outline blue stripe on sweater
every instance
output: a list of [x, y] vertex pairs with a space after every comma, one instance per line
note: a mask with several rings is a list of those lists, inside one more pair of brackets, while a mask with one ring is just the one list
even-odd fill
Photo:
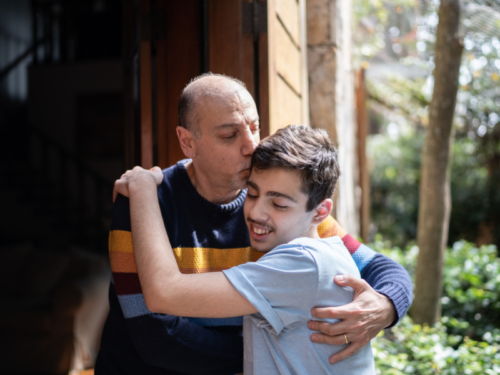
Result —
[[370, 263], [377, 254], [375, 251], [363, 244], [360, 245], [360, 246], [352, 256], [355, 263], [358, 268], [359, 272], [360, 272], [364, 269], [366, 265]]
[[216, 319], [210, 318], [188, 318], [190, 322], [202, 326], [207, 327], [230, 326], [242, 326], [243, 322], [243, 317], [233, 317], [231, 318]]
[[[147, 307], [144, 299], [143, 294], [134, 294], [132, 295], [126, 295], [118, 296], [119, 301], [125, 318], [132, 318], [152, 314], [152, 313]], [[243, 322], [243, 317], [233, 317], [231, 318], [216, 319], [212, 318], [188, 318], [190, 322], [200, 326], [209, 327], [232, 326], [242, 326]]]
[[144, 315], [153, 314], [147, 307], [144, 299], [143, 294], [134, 294], [132, 295], [124, 295], [118, 296], [119, 301], [125, 318], [132, 318]]

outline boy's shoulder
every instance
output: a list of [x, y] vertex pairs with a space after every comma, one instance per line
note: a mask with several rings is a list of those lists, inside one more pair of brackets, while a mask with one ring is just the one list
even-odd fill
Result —
[[358, 269], [350, 253], [344, 244], [341, 238], [337, 236], [324, 238], [318, 239], [303, 237], [295, 239], [284, 245], [279, 246], [270, 253], [275, 252], [275, 255], [279, 255], [280, 252], [285, 251], [289, 252], [292, 251], [297, 253], [298, 260], [308, 256], [313, 259], [318, 269], [319, 274], [335, 274], [348, 273], [360, 277]]
[[297, 251], [308, 252], [314, 257], [325, 255], [329, 257], [333, 257], [352, 258], [348, 250], [339, 236], [330, 237], [318, 239], [314, 238], [302, 237], [297, 238], [284, 245], [279, 246], [274, 250], [289, 250], [293, 249]]

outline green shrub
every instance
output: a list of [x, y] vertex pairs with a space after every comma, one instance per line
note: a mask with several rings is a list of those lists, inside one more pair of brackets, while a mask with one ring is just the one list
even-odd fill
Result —
[[[457, 241], [445, 254], [443, 285], [442, 310], [443, 316], [440, 323], [431, 328], [413, 324], [410, 317], [406, 317], [385, 335], [374, 340], [373, 345], [377, 368], [380, 374], [444, 374], [500, 374], [500, 260], [495, 246], [483, 246], [479, 247], [465, 241]], [[378, 235], [375, 242], [370, 246], [400, 263], [407, 269], [414, 281], [418, 248], [412, 244], [403, 250], [399, 248], [388, 248]]]
[[382, 335], [371, 341], [376, 362], [377, 374], [386, 375], [399, 375], [408, 374], [423, 375], [438, 374], [443, 375], [482, 374], [500, 374], [500, 343], [479, 342], [456, 335], [447, 334], [447, 328], [439, 322], [435, 327], [420, 326], [412, 323], [410, 317], [405, 317], [397, 326], [392, 329], [390, 339]]
[[479, 339], [496, 328], [500, 328], [500, 260], [497, 256], [496, 246], [482, 246], [478, 248], [473, 244], [463, 241], [458, 241], [446, 253], [443, 281], [442, 316], [454, 318], [461, 322], [465, 323], [469, 326], [455, 327], [450, 324], [446, 323], [452, 332], [468, 336], [475, 339]]
[[[477, 340], [481, 339], [487, 332], [491, 333], [496, 329], [500, 329], [500, 260], [497, 256], [497, 248], [492, 245], [478, 247], [471, 243], [464, 241], [458, 241], [450, 248], [445, 253], [443, 280], [442, 315], [449, 319], [442, 322], [447, 326], [451, 333], [470, 337]], [[375, 250], [384, 254], [398, 262], [407, 269], [415, 286], [415, 271], [418, 252], [418, 246], [410, 245], [403, 250], [397, 247], [388, 250], [387, 245], [378, 235], [375, 242], [371, 245]]]

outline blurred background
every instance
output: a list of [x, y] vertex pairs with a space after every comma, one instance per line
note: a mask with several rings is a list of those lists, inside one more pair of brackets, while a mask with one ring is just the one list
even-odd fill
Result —
[[[354, 9], [357, 19], [357, 26], [354, 35], [354, 56], [360, 66], [366, 66], [369, 100], [370, 135], [368, 143], [370, 164], [372, 222], [371, 235], [379, 233], [396, 245], [403, 246], [417, 237], [418, 188], [420, 180], [420, 159], [426, 127], [429, 121], [428, 108], [433, 92], [434, 51], [438, 21], [438, 1], [404, 1], [384, 2], [354, 1]], [[455, 136], [451, 164], [451, 178], [452, 204], [448, 244], [464, 239], [479, 244], [500, 244], [500, 174], [499, 164], [500, 150], [500, 23], [498, 3], [491, 1], [464, 1], [462, 7], [461, 31], [464, 37], [464, 48], [459, 77], [459, 86], [454, 123]]]
[[[449, 200], [449, 218], [440, 219], [443, 243], [429, 249], [418, 240], [424, 148], [430, 128], [443, 126], [430, 115], [435, 84], [436, 50], [441, 2], [434, 0], [187, 0], [179, 3], [163, 0], [1, 0], [0, 5], [0, 245], [0, 301], [0, 374], [67, 374], [92, 369], [99, 348], [100, 334], [108, 309], [107, 294], [110, 275], [107, 247], [113, 181], [133, 165], [168, 167], [183, 158], [175, 136], [178, 97], [183, 87], [195, 76], [209, 71], [231, 75], [243, 81], [255, 99], [261, 118], [261, 138], [291, 123], [303, 123], [327, 130], [338, 148], [342, 175], [336, 190], [334, 216], [350, 233], [406, 266], [417, 287], [415, 306], [432, 311], [428, 319], [415, 309], [398, 325], [373, 341], [379, 374], [500, 374], [500, 262], [497, 251], [500, 233], [500, 0], [448, 0], [460, 12], [449, 38], [464, 47], [455, 62], [459, 65], [450, 100], [457, 99], [450, 117], [450, 157], [445, 166], [450, 195], [441, 197], [443, 204]], [[435, 278], [437, 304], [427, 306], [418, 293], [421, 277]], [[440, 255], [434, 259], [420, 257], [423, 252]], [[432, 209], [421, 221], [434, 221]]]
[[[449, 161], [450, 213], [445, 235], [446, 248], [442, 260], [443, 284], [439, 298], [438, 318], [433, 321], [424, 321], [416, 310], [419, 298], [418, 290], [408, 318], [394, 330], [375, 340], [379, 371], [383, 374], [499, 374], [500, 370], [497, 353], [500, 336], [500, 264], [497, 251], [500, 240], [500, 1], [465, 0], [459, 2], [461, 17], [457, 28], [464, 44], [458, 74], [458, 85], [451, 138], [451, 155]], [[439, 8], [443, 1], [354, 1], [353, 57], [356, 66], [366, 69], [367, 103], [369, 130], [366, 149], [370, 179], [370, 215], [369, 238], [374, 248], [397, 260], [408, 269], [419, 290], [418, 259], [420, 255], [418, 233], [425, 223], [419, 215], [422, 202], [422, 180], [425, 140], [430, 127], [429, 108], [433, 99], [435, 78], [437, 30], [440, 21]], [[420, 279], [433, 277], [433, 263], [429, 262], [419, 264], [422, 268]], [[416, 322], [429, 324], [422, 327]]]

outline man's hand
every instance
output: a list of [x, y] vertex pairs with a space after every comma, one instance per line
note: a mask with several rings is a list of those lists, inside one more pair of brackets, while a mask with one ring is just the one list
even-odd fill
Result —
[[340, 286], [353, 288], [355, 292], [353, 302], [339, 307], [312, 308], [312, 315], [317, 318], [326, 319], [341, 319], [341, 321], [333, 324], [315, 321], [310, 321], [308, 327], [312, 330], [322, 332], [311, 334], [312, 342], [336, 345], [346, 344], [346, 337], [349, 344], [345, 349], [330, 357], [329, 362], [333, 364], [355, 353], [372, 339], [383, 329], [393, 323], [396, 318], [396, 309], [389, 298], [373, 290], [364, 280], [355, 278], [349, 275], [340, 275], [335, 277], [335, 282]]
[[156, 183], [157, 186], [159, 186], [163, 180], [163, 175], [161, 169], [158, 167], [154, 167], [149, 170], [146, 170], [136, 165], [132, 170], [129, 170], [124, 174], [119, 179], [115, 181], [113, 192], [113, 201], [114, 203], [119, 193], [129, 198], [129, 185], [132, 181], [136, 181], [140, 179], [145, 179], [145, 181], [150, 181]]

